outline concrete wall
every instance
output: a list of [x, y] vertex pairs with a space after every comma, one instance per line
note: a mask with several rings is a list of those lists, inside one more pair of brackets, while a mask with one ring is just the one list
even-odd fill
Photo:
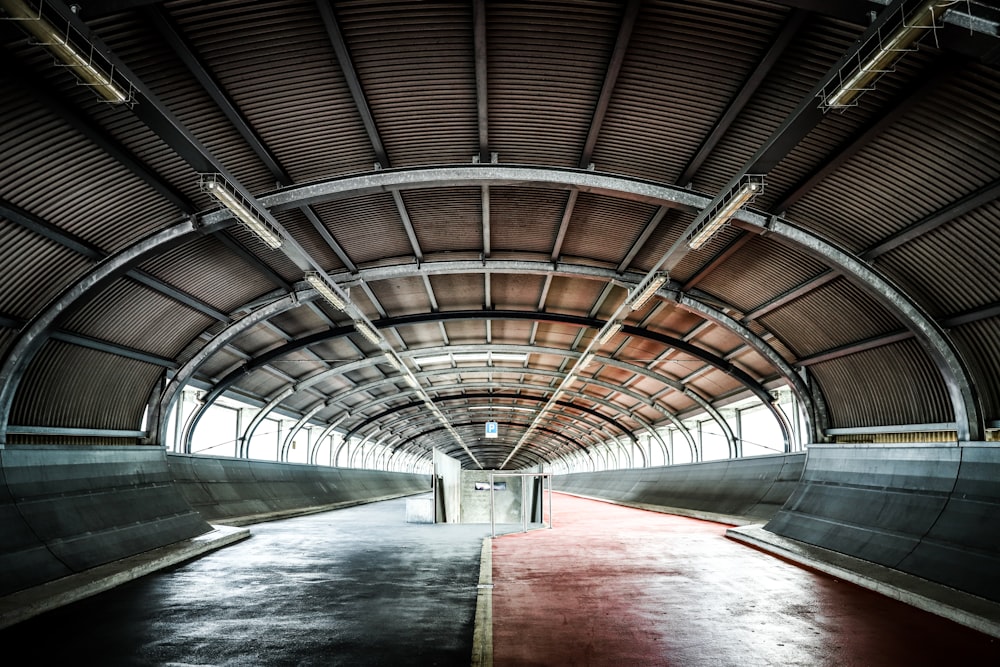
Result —
[[[462, 470], [462, 484], [461, 517], [462, 523], [490, 523], [490, 492], [486, 490], [475, 490], [475, 482], [489, 483], [489, 471], [481, 470]], [[494, 492], [495, 522], [499, 524], [521, 523], [522, 481], [520, 477], [497, 477], [495, 483], [506, 483], [506, 490]]]
[[26, 589], [60, 577], [208, 532], [212, 528], [188, 505], [175, 488], [163, 449], [150, 447], [82, 447], [10, 446], [0, 451], [0, 595]]
[[167, 458], [178, 488], [186, 501], [209, 522], [246, 523], [314, 509], [323, 509], [431, 491], [430, 476], [422, 475], [237, 459], [169, 454]]
[[[459, 523], [461, 516], [462, 470], [460, 461], [443, 453], [439, 449], [434, 449], [433, 456], [434, 474], [439, 477], [438, 501], [443, 515], [443, 523]], [[442, 521], [440, 514], [437, 520]]]
[[995, 601], [1000, 601], [1000, 447], [983, 443], [971, 446], [812, 446], [802, 480], [788, 502], [764, 528], [777, 534], [885, 565]]
[[773, 516], [792, 493], [802, 473], [806, 453], [752, 457], [741, 459], [639, 469], [606, 471], [553, 476], [553, 489], [616, 501], [632, 505], [682, 509], [697, 512], [727, 515], [763, 522]]

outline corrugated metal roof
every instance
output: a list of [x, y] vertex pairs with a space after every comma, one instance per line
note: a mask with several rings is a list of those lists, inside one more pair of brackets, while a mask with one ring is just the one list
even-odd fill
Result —
[[[706, 314], [661, 300], [617, 316], [650, 334], [616, 335], [597, 352], [656, 372], [722, 403], [786, 382], [782, 359], [811, 380], [828, 405], [831, 426], [859, 428], [950, 421], [956, 407], [945, 387], [964, 380], [940, 369], [964, 365], [983, 406], [978, 427], [1000, 420], [1000, 324], [999, 235], [1000, 87], [996, 57], [957, 30], [927, 41], [874, 85], [855, 107], [815, 115], [811, 91], [866, 27], [774, 2], [641, 2], [632, 29], [622, 31], [627, 5], [610, 1], [486, 2], [483, 60], [477, 63], [473, 5], [463, 0], [335, 3], [333, 31], [308, 0], [269, 0], [255, 4], [174, 0], [163, 3], [93, 3], [81, 16], [141, 86], [136, 107], [106, 105], [10, 24], [0, 24], [5, 66], [0, 82], [0, 204], [7, 212], [0, 228], [0, 344], [26, 343], [32, 354], [4, 361], [19, 378], [11, 424], [138, 430], [149, 394], [166, 377], [162, 357], [180, 366], [219, 334], [231, 340], [196, 369], [199, 380], [216, 386], [227, 374], [246, 369], [230, 389], [261, 403], [309, 376], [369, 356], [379, 362], [329, 374], [282, 401], [286, 414], [300, 414], [331, 395], [346, 395], [315, 415], [317, 426], [348, 412], [380, 417], [369, 429], [402, 432], [404, 420], [422, 410], [389, 411], [415, 398], [375, 346], [357, 333], [304, 346], [298, 340], [350, 319], [327, 303], [287, 306], [264, 324], [242, 325], [317, 267], [351, 288], [351, 299], [401, 353], [458, 346], [556, 348], [481, 372], [482, 361], [460, 361], [454, 372], [438, 375], [410, 363], [428, 388], [492, 382], [492, 390], [549, 396], [640, 277], [672, 253], [669, 288], [703, 304]], [[768, 231], [725, 227], [699, 250], [675, 253], [697, 211], [673, 207], [650, 233], [659, 204], [606, 187], [610, 175], [650, 179], [634, 189], [689, 180], [693, 191], [714, 198], [774, 138], [763, 193], [748, 208], [762, 214], [780, 214], [817, 238], [808, 249]], [[242, 224], [155, 247], [150, 239], [218, 207], [198, 186], [199, 170], [227, 170], [245, 191], [259, 198], [281, 186], [355, 174], [390, 181], [312, 205], [320, 230], [294, 205], [273, 214], [295, 243], [271, 250]], [[689, 417], [702, 408], [656, 376], [595, 362], [579, 372], [574, 406], [545, 428], [593, 417], [584, 407], [636, 427], [635, 414], [664, 426], [664, 414], [634, 396]], [[468, 164], [491, 153], [499, 160], [483, 182], [451, 179], [414, 188], [407, 167]], [[530, 420], [526, 413], [512, 417], [511, 440], [494, 446], [464, 424], [472, 449], [496, 465]], [[549, 432], [512, 462], [524, 466], [546, 451], [569, 452], [573, 445]], [[172, 25], [211, 82], [199, 81], [164, 34], [163, 19]], [[449, 435], [423, 422], [406, 449], [449, 445]], [[788, 25], [804, 21], [767, 75], [754, 76]], [[478, 397], [444, 403], [458, 422], [475, 420]], [[515, 163], [544, 169], [547, 179], [492, 177]], [[885, 284], [840, 266], [841, 249]], [[116, 268], [91, 291], [80, 280], [109, 264]], [[163, 284], [144, 287], [123, 274], [138, 268]], [[569, 174], [590, 183], [573, 194], [557, 181]], [[32, 325], [42, 330], [37, 347], [16, 332]], [[753, 349], [742, 326], [765, 341], [771, 351]], [[484, 240], [484, 187], [489, 198], [489, 238]], [[215, 91], [232, 103], [231, 115], [212, 99]], [[496, 404], [541, 406], [507, 397]], [[669, 345], [655, 335], [691, 340]], [[66, 442], [91, 442], [84, 431]], [[791, 195], [788, 211], [773, 210]], [[730, 106], [746, 91], [745, 107]]]

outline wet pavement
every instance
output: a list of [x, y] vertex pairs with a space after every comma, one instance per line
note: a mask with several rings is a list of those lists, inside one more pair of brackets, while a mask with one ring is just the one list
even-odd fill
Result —
[[833, 666], [1000, 665], [1000, 640], [832, 577], [799, 567], [724, 537], [725, 525], [619, 506], [558, 494], [554, 506], [555, 529], [502, 537], [492, 543], [493, 661], [499, 667], [537, 665], [607, 666], [617, 665], [740, 666], [771, 665]]
[[217, 552], [0, 631], [6, 664], [57, 665], [406, 665], [468, 665], [470, 661], [482, 539], [489, 534], [489, 525], [405, 524], [405, 498], [253, 526], [251, 538]]

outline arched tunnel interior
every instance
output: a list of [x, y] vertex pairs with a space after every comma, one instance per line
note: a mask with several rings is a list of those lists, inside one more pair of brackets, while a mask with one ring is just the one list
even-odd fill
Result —
[[210, 524], [426, 492], [438, 452], [470, 470], [548, 472], [556, 490], [646, 507], [741, 517], [777, 536], [851, 556], [1000, 604], [1000, 202], [1000, 10], [982, 1], [846, 0], [822, 3], [787, 0], [700, 1], [310, 0], [204, 3], [193, 0], [0, 0], [0, 236], [0, 597], [207, 532]]

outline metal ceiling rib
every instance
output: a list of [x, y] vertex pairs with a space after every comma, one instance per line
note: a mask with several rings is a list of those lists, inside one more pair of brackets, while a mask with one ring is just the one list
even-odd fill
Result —
[[[392, 166], [465, 164], [498, 152], [498, 162], [574, 168], [595, 162], [595, 174], [634, 175], [668, 185], [683, 175], [713, 198], [746, 164], [864, 30], [862, 26], [765, 2], [633, 2], [637, 17], [618, 2], [484, 2], [479, 47], [472, 2], [344, 2], [331, 7], [308, 0], [209, 3], [175, 0], [147, 9], [141, 1], [95, 19], [90, 27], [209, 151], [252, 192], [264, 196], [276, 181], [300, 183]], [[1000, 364], [995, 266], [1000, 254], [1000, 207], [991, 195], [1000, 174], [1000, 89], [995, 67], [945, 53], [958, 40], [967, 54], [995, 47], [990, 37], [947, 32], [937, 50], [928, 42], [887, 75], [853, 108], [824, 115], [781, 150], [773, 149], [765, 193], [750, 207], [764, 211], [790, 197], [789, 222], [870, 260], [902, 289], [902, 296], [937, 317], [978, 383], [987, 421], [1000, 419], [1000, 400], [992, 381]], [[493, 309], [607, 319], [624, 299], [629, 282], [604, 274], [597, 281], [556, 274], [424, 271], [430, 260], [531, 259], [618, 272], [652, 267], [692, 222], [695, 211], [672, 209], [659, 222], [659, 202], [611, 196], [599, 187], [567, 191], [559, 180], [465, 182], [461, 178], [431, 187], [379, 187], [316, 204], [314, 219], [282, 205], [276, 219], [337, 282], [379, 268], [420, 266], [419, 272], [352, 283], [351, 298], [367, 316], [385, 320], [442, 313], [383, 333], [413, 350], [465, 345], [538, 345], [581, 353], [597, 331], [558, 322], [446, 318], [449, 311]], [[5, 263], [0, 310], [4, 341], [33, 319], [98, 261], [210, 204], [197, 187], [196, 166], [207, 162], [150, 115], [144, 97], [135, 111], [104, 105], [10, 26], [0, 24], [5, 61], [17, 65], [0, 82], [9, 105], [0, 114], [0, 191], [5, 201], [52, 229], [4, 221], [0, 257]], [[652, 305], [627, 315], [628, 324], [696, 341], [762, 382], [778, 379], [782, 360], [801, 360], [830, 404], [830, 426], [857, 427], [950, 421], [956, 400], [934, 355], [873, 285], [830, 272], [822, 254], [731, 227], [672, 267], [673, 286], [735, 317], [745, 314], [777, 352], [742, 346], [740, 335], [722, 326], [702, 326], [704, 312]], [[220, 237], [189, 236], [179, 247], [158, 249], [139, 264], [147, 274], [111, 280], [69, 307], [58, 323], [61, 338], [44, 346], [21, 380], [10, 418], [27, 425], [137, 429], [146, 398], [170, 363], [195, 358], [221, 326], [282, 295], [304, 276], [297, 258], [267, 249], [241, 226]], [[728, 399], [740, 386], [734, 378], [679, 351], [621, 334], [600, 349], [612, 359], [588, 368], [575, 387], [661, 424], [666, 417], [627, 392], [654, 396], [659, 407], [691, 412], [698, 401], [614, 362], [630, 360], [687, 383], [706, 397]], [[284, 310], [215, 350], [197, 371], [210, 384], [291, 340], [325, 331], [345, 318], [326, 304]], [[380, 363], [329, 376], [280, 402], [287, 414], [312, 412], [321, 423], [349, 406], [363, 411], [367, 397], [392, 397], [404, 386], [389, 365]], [[342, 362], [381, 354], [359, 334], [320, 342], [240, 377], [237, 388], [260, 399]], [[465, 365], [423, 379], [428, 388], [488, 381], [491, 376], [555, 388], [571, 364], [558, 355], [538, 353], [518, 369], [479, 370]], [[433, 444], [454, 448], [436, 422], [387, 440], [418, 452]], [[519, 465], [573, 450], [549, 423], [535, 450], [517, 453]], [[477, 440], [459, 399], [450, 410], [478, 454], [500, 462], [508, 451]], [[159, 13], [173, 23], [196, 62], [182, 60], [154, 18]], [[792, 39], [767, 74], [757, 69], [785, 36]], [[369, 388], [330, 406], [317, 402], [360, 384]], [[219, 86], [211, 92], [191, 73], [201, 67]], [[402, 431], [388, 421], [375, 420], [372, 429]], [[219, 107], [220, 95], [232, 101], [228, 116]]]

